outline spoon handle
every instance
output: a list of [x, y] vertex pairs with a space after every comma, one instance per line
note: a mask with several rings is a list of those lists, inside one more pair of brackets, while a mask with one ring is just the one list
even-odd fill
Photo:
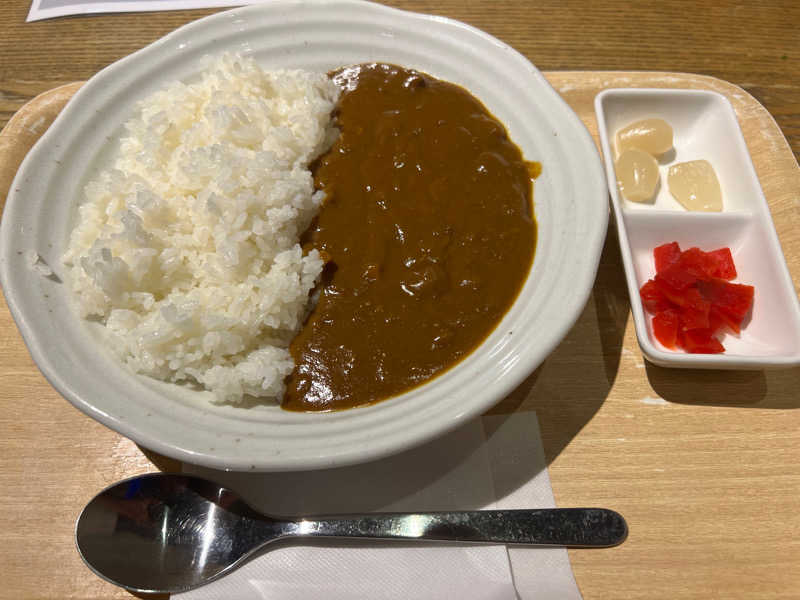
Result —
[[523, 544], [546, 546], [587, 547], [609, 547], [622, 543], [627, 535], [627, 524], [621, 515], [611, 510], [595, 508], [568, 508], [564, 509], [503, 510], [422, 513], [416, 514], [378, 514], [354, 517], [344, 516], [316, 519], [306, 519], [293, 522], [285, 532], [293, 536], [362, 538], [404, 540], [426, 540]]

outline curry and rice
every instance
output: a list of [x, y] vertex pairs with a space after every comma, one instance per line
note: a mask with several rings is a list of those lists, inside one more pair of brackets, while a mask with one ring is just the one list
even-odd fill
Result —
[[113, 165], [88, 185], [64, 259], [80, 315], [102, 320], [110, 346], [133, 371], [167, 381], [199, 383], [220, 401], [235, 404], [250, 395], [300, 411], [332, 410], [375, 402], [403, 392], [448, 369], [481, 343], [513, 303], [531, 267], [536, 238], [530, 168], [499, 122], [466, 90], [421, 73], [389, 65], [359, 65], [327, 75], [300, 71], [263, 71], [250, 59], [225, 55], [214, 61], [195, 84], [176, 83], [146, 99], [130, 122]]

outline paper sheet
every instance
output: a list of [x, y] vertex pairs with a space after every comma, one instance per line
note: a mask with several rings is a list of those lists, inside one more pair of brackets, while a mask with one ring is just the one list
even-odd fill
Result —
[[26, 20], [28, 22], [70, 15], [82, 15], [104, 13], [154, 11], [185, 10], [198, 8], [229, 7], [260, 3], [266, 0], [32, 0], [32, 5]]
[[[209, 478], [235, 489], [254, 507], [274, 514], [355, 513], [362, 512], [554, 507], [554, 502], [535, 413], [522, 413], [509, 416], [483, 417], [438, 440], [396, 456], [363, 465], [319, 472], [266, 474], [228, 473], [187, 466], [184, 471]], [[265, 552], [233, 573], [193, 592], [172, 596], [176, 600], [212, 600], [234, 598], [242, 600], [333, 600], [358, 598], [435, 600], [451, 597], [486, 600], [580, 600], [566, 550], [496, 546], [400, 543], [345, 543], [333, 541], [284, 545]]]

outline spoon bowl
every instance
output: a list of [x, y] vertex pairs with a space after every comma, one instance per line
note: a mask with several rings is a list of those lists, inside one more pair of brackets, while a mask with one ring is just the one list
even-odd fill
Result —
[[101, 578], [131, 591], [143, 593], [178, 593], [198, 587], [234, 569], [267, 544], [290, 537], [334, 537], [403, 540], [424, 540], [578, 547], [609, 547], [621, 543], [627, 535], [627, 524], [615, 511], [595, 508], [442, 512], [407, 514], [393, 513], [305, 518], [268, 516], [256, 512], [231, 490], [201, 478], [185, 475], [153, 473], [124, 480], [105, 489], [90, 501], [79, 516], [76, 527], [76, 545], [83, 560]]

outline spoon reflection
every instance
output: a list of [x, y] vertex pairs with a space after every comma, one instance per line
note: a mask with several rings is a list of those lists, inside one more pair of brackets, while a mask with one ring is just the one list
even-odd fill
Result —
[[609, 547], [621, 543], [627, 535], [627, 524], [618, 513], [604, 508], [442, 512], [411, 514], [394, 513], [306, 518], [268, 516], [256, 512], [231, 490], [195, 476], [155, 473], [124, 480], [99, 493], [82, 511], [76, 526], [76, 543], [82, 558], [97, 575], [110, 582], [135, 592], [172, 593], [186, 591], [202, 585], [232, 570], [266, 544], [289, 537], [335, 537], [404, 540], [425, 540], [579, 547]]

